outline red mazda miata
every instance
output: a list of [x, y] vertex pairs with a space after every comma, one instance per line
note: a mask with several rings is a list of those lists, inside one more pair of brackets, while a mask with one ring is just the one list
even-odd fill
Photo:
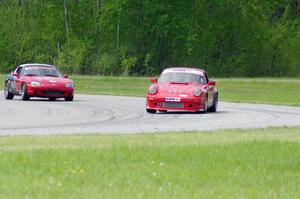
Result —
[[61, 73], [57, 70], [55, 66], [50, 65], [46, 64], [24, 64], [17, 67], [15, 71], [10, 74], [8, 74], [5, 83], [4, 95], [5, 99], [13, 99], [14, 95], [20, 95], [22, 100], [28, 100], [32, 97], [36, 97], [49, 98], [49, 100], [55, 100], [58, 98], [63, 98], [67, 101], [72, 101], [74, 96], [74, 85], [73, 81], [66, 76], [61, 75]]
[[201, 113], [210, 112], [216, 112], [218, 103], [218, 92], [215, 87], [216, 83], [215, 81], [209, 81], [208, 75], [204, 70], [193, 68], [166, 68], [161, 74], [158, 80], [155, 78], [151, 78], [151, 82], [153, 83], [149, 88], [147, 94], [146, 107], [147, 113], [156, 113], [156, 111], [166, 112], [167, 111], [184, 111], [203, 112]]

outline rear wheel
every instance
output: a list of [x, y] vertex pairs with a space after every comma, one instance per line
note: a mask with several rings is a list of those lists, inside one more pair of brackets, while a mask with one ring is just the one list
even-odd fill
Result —
[[14, 95], [11, 91], [10, 93], [10, 86], [8, 82], [5, 82], [4, 97], [5, 99], [9, 100], [13, 99]]
[[156, 110], [154, 109], [146, 109], [147, 113], [152, 113], [152, 114], [156, 113]]
[[27, 87], [25, 83], [23, 83], [22, 86], [21, 94], [21, 98], [23, 101], [27, 101], [31, 98], [30, 97], [27, 92]]
[[67, 96], [69, 97], [65, 97], [65, 101], [73, 101], [74, 96]]

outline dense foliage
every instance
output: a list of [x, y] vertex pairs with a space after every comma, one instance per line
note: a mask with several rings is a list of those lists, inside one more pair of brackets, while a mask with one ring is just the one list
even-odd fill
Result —
[[17, 64], [29, 62], [44, 62], [58, 65], [64, 72], [80, 74], [126, 74], [145, 75], [158, 74], [164, 67], [184, 65], [200, 67], [209, 71], [211, 75], [218, 76], [300, 76], [300, 0], [266, 0], [262, 1], [250, 0], [107, 0], [0, 0], [0, 72], [8, 72]]

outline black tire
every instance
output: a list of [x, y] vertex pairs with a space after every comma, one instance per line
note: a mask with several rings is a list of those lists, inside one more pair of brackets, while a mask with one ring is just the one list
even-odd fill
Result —
[[204, 105], [203, 103], [204, 107], [204, 109], [200, 112], [203, 114], [205, 114], [207, 112], [208, 108], [208, 97], [206, 94]]
[[14, 96], [15, 95], [11, 92], [10, 91], [10, 86], [8, 82], [5, 82], [4, 97], [4, 98], [8, 100], [12, 100]]
[[155, 114], [156, 112], [156, 110], [154, 109], [146, 109], [147, 113]]
[[218, 101], [218, 94], [217, 92], [214, 98], [213, 106], [209, 108], [208, 112], [209, 111], [210, 112], [216, 112], [217, 111]]
[[73, 101], [74, 96], [67, 96], [69, 97], [65, 97], [65, 101]]
[[49, 97], [49, 101], [55, 101], [57, 99], [54, 97]]
[[27, 101], [30, 100], [30, 97], [27, 92], [27, 87], [25, 83], [23, 83], [22, 86], [21, 94], [21, 98], [23, 101]]

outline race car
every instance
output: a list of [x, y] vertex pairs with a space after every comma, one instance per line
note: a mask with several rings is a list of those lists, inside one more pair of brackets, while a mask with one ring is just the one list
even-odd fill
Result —
[[149, 78], [153, 84], [149, 87], [147, 92], [146, 103], [146, 111], [149, 113], [155, 113], [158, 111], [164, 112], [171, 111], [179, 111], [200, 112], [204, 113], [209, 112], [216, 112], [218, 103], [218, 92], [215, 87], [216, 83], [215, 81], [210, 81], [207, 73], [203, 70], [195, 68], [177, 67], [164, 69], [158, 80], [155, 78]]
[[4, 94], [5, 99], [9, 100], [13, 99], [15, 95], [20, 95], [23, 101], [30, 100], [31, 97], [35, 97], [48, 98], [52, 101], [58, 98], [63, 98], [67, 101], [73, 101], [74, 95], [74, 83], [67, 75], [63, 76], [55, 66], [46, 64], [22, 64], [17, 67], [14, 72], [8, 74], [5, 81]]

